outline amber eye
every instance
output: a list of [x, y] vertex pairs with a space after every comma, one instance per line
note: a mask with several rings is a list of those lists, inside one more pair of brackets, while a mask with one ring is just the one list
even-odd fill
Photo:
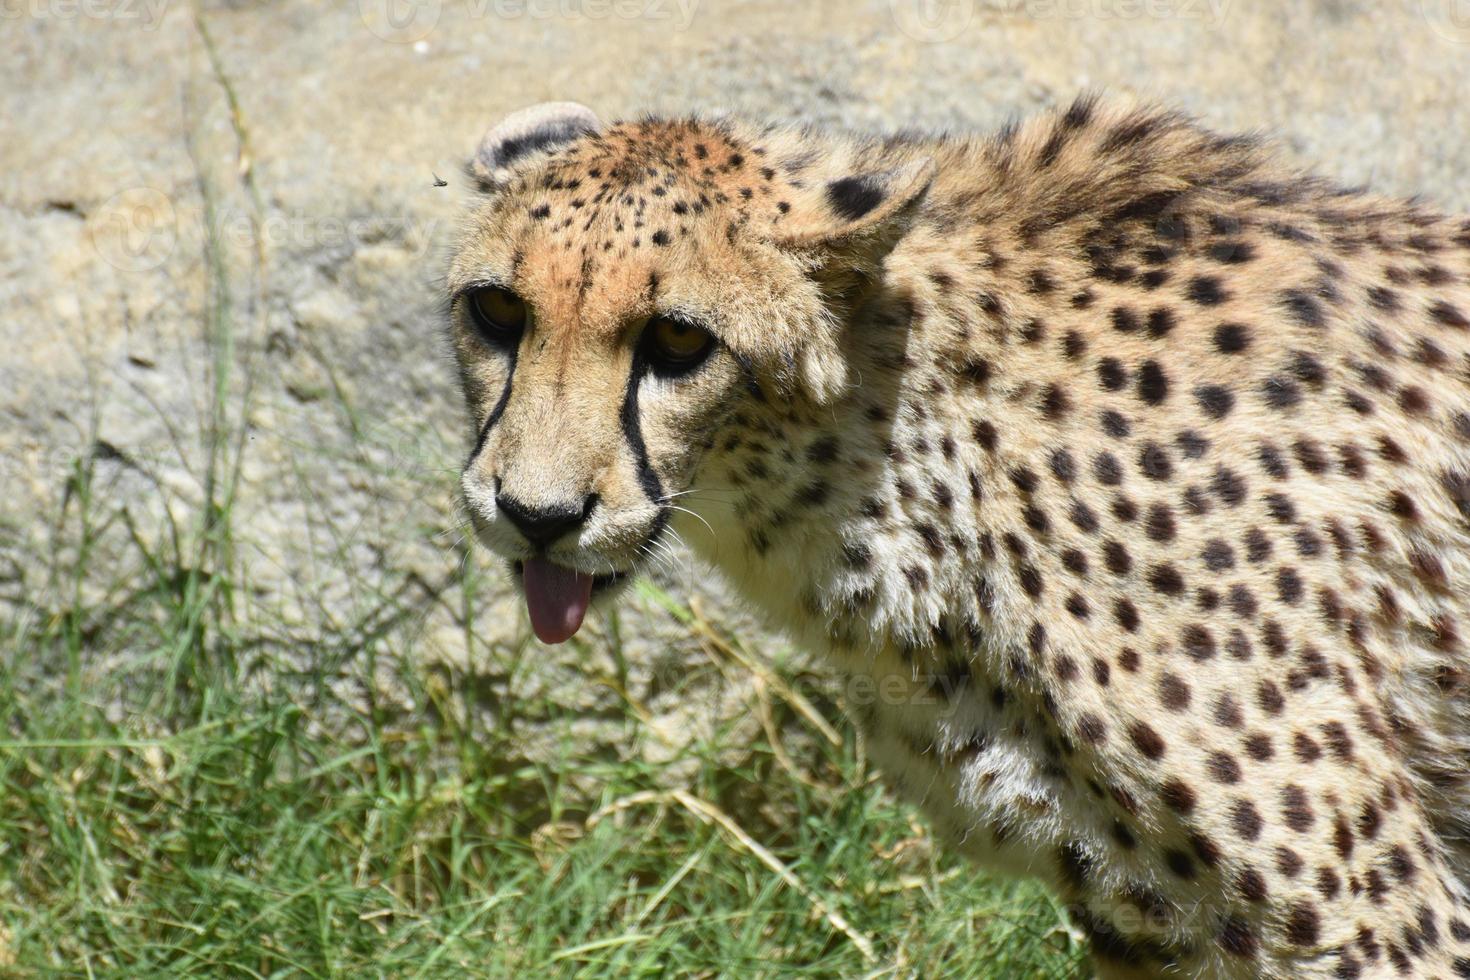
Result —
[[677, 375], [691, 370], [705, 359], [714, 346], [714, 338], [703, 328], [685, 319], [674, 316], [659, 316], [649, 321], [642, 336], [647, 359], [656, 372], [667, 375]]
[[526, 307], [524, 302], [512, 292], [498, 287], [486, 287], [474, 291], [469, 296], [470, 308], [476, 325], [488, 341], [500, 344], [514, 341], [525, 326], [526, 316]]

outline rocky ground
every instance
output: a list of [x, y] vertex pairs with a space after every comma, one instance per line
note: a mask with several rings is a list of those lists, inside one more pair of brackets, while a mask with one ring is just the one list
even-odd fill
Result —
[[[452, 489], [465, 435], [436, 305], [445, 244], [468, 194], [460, 167], [482, 130], [506, 112], [543, 99], [579, 99], [609, 118], [648, 111], [721, 109], [846, 126], [988, 128], [1093, 88], [1170, 99], [1222, 129], [1263, 128], [1280, 134], [1291, 153], [1339, 179], [1470, 209], [1470, 5], [1464, 0], [946, 0], [796, 4], [766, 0], [366, 0], [326, 4], [163, 0], [0, 0], [0, 389], [0, 596], [16, 619], [46, 616], [80, 596], [93, 675], [142, 652], [115, 616], [149, 559], [197, 526], [205, 501], [229, 498], [234, 617], [242, 634], [344, 680], [363, 677], [359, 654], [370, 639], [389, 635], [413, 656], [397, 670], [438, 671], [493, 713], [500, 698], [533, 694], [582, 709], [572, 729], [527, 736], [603, 741], [600, 710], [623, 695], [586, 677], [615, 676], [671, 740], [707, 724], [723, 693], [673, 684], [682, 664], [703, 656], [698, 638], [646, 594], [615, 625], [598, 619], [584, 644], [526, 657], [525, 620], [482, 558], [465, 547]], [[714, 617], [750, 642], [758, 639], [696, 568], [662, 584], [678, 596], [701, 592]], [[376, 694], [417, 710], [387, 670]]]

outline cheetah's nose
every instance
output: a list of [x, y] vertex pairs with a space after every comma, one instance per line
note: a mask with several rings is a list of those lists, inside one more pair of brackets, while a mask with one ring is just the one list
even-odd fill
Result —
[[545, 548], [566, 533], [585, 522], [591, 514], [597, 502], [597, 493], [589, 494], [580, 505], [556, 505], [548, 507], [536, 507], [530, 506], [504, 493], [497, 493], [495, 498], [498, 509], [527, 539], [531, 544], [539, 548]]

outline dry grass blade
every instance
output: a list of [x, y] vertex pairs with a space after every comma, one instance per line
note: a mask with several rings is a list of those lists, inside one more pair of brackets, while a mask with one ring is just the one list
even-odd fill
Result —
[[743, 830], [735, 820], [719, 808], [682, 790], [673, 790], [670, 797], [698, 818], [716, 823], [785, 883], [804, 897], [827, 921], [832, 927], [847, 937], [869, 963], [876, 962], [877, 958], [870, 940], [855, 930], [840, 913], [829, 905], [773, 854]]
[[842, 746], [842, 737], [808, 700], [767, 667], [752, 659], [720, 637], [706, 619], [696, 598], [690, 598], [689, 604], [693, 625], [702, 637], [723, 654], [735, 660], [761, 680], [773, 691], [789, 703], [833, 746]]

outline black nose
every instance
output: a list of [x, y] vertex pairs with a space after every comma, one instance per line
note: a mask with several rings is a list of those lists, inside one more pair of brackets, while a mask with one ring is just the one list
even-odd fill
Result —
[[579, 506], [531, 507], [504, 493], [496, 493], [496, 502], [500, 511], [533, 545], [546, 546], [585, 521], [590, 515], [597, 501], [597, 494], [589, 494]]

